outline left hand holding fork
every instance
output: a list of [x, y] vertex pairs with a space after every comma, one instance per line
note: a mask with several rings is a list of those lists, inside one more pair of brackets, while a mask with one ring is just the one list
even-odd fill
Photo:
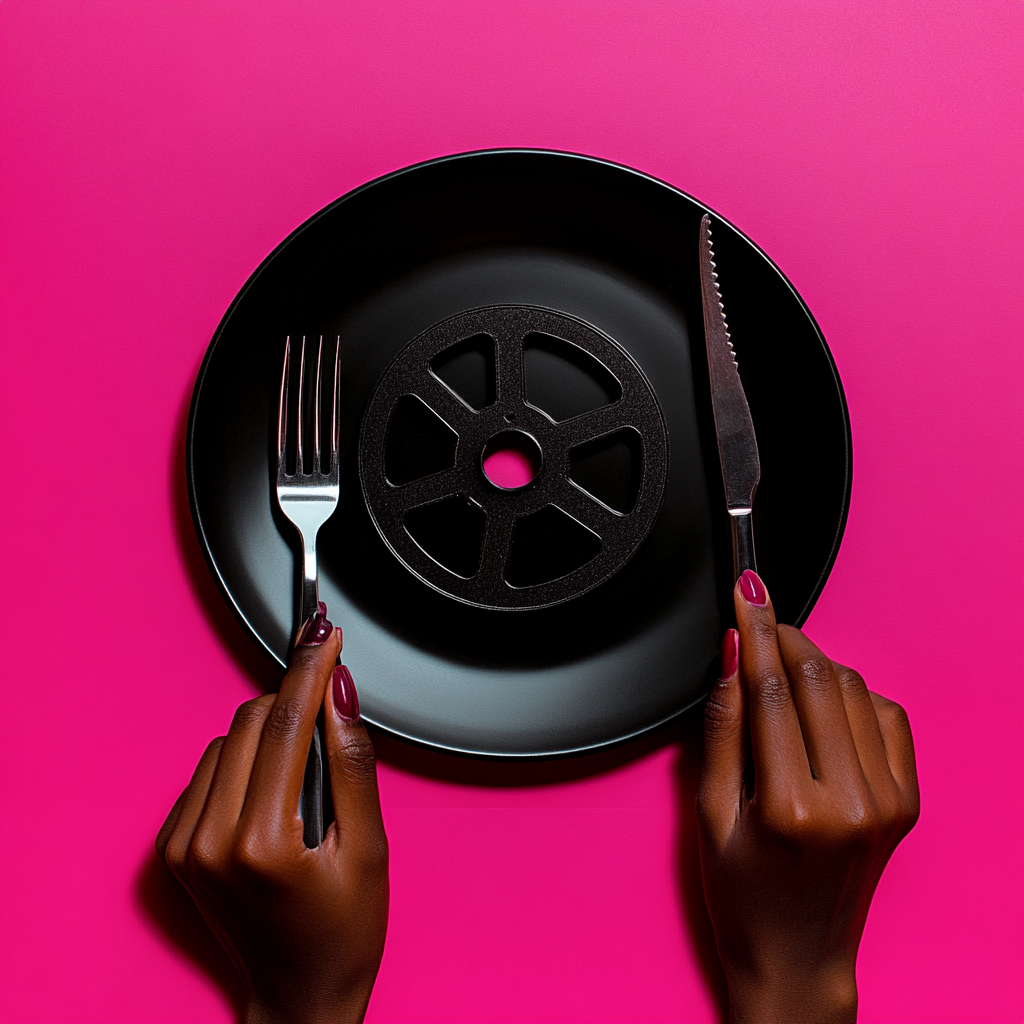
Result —
[[[341, 649], [341, 634], [320, 616], [306, 626], [279, 691], [240, 705], [226, 737], [214, 739], [203, 755], [192, 779], [173, 807], [156, 840], [157, 851], [190, 894], [240, 973], [246, 993], [246, 1021], [292, 1023], [362, 1021], [382, 956], [388, 913], [388, 847], [381, 816], [373, 746], [359, 718], [357, 694], [347, 668], [335, 664]], [[317, 713], [323, 704], [335, 818], [319, 848], [306, 848], [298, 803]]]

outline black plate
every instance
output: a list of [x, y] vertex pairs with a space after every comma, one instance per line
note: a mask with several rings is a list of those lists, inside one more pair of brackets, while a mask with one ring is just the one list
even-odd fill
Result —
[[[187, 463], [190, 503], [200, 543], [223, 593], [258, 642], [283, 666], [294, 624], [297, 537], [276, 506], [273, 484], [277, 397], [285, 336], [342, 337], [341, 503], [319, 536], [321, 595], [345, 633], [345, 656], [358, 684], [364, 719], [405, 738], [451, 751], [506, 757], [543, 756], [589, 750], [628, 739], [680, 713], [707, 693], [722, 630], [731, 616], [730, 544], [708, 392], [698, 265], [698, 228], [706, 207], [669, 185], [630, 169], [587, 157], [538, 151], [496, 151], [449, 157], [396, 172], [345, 195], [297, 229], [253, 274], [219, 325], [197, 379], [188, 426]], [[472, 606], [439, 592], [405, 568], [374, 528], [360, 485], [357, 451], [362, 420], [377, 384], [396, 356], [428, 328], [465, 310], [500, 305], [534, 306], [570, 315], [614, 340], [639, 366], [657, 397], [668, 438], [668, 474], [658, 519], [631, 559], [596, 588], [555, 606], [526, 610], [496, 610]], [[755, 245], [724, 221], [712, 220], [724, 306], [758, 437], [762, 471], [754, 511], [757, 557], [781, 621], [802, 624], [827, 579], [844, 529], [850, 494], [851, 443], [845, 399], [833, 360], [812, 316], [784, 276]]]

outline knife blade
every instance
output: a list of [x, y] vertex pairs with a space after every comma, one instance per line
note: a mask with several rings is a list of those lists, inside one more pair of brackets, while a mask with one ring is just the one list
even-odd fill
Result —
[[709, 216], [703, 215], [700, 227], [700, 271], [704, 321], [713, 410], [727, 506], [731, 521], [734, 580], [747, 569], [756, 570], [752, 521], [752, 506], [760, 475], [760, 464], [755, 432], [729, 334], [715, 268]]

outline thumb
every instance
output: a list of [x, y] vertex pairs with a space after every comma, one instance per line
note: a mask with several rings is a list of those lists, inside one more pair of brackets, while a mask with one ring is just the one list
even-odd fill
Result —
[[347, 666], [337, 665], [334, 670], [325, 697], [325, 732], [338, 846], [346, 855], [375, 858], [386, 845], [377, 782], [375, 754], [371, 740], [359, 716], [358, 698], [353, 678]]

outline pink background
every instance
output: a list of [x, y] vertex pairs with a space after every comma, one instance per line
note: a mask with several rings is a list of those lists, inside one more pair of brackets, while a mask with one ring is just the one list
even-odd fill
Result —
[[[230, 967], [151, 851], [154, 834], [209, 738], [226, 730], [233, 708], [274, 678], [213, 591], [191, 530], [183, 488], [183, 430], [189, 396], [206, 345], [231, 299], [260, 261], [297, 225], [348, 189], [398, 167], [451, 152], [498, 146], [548, 147], [594, 154], [654, 173], [706, 202], [761, 244], [796, 285], [825, 331], [846, 387], [854, 429], [855, 481], [848, 531], [832, 577], [806, 629], [819, 644], [910, 710], [924, 795], [921, 823], [895, 854], [873, 904], [859, 960], [863, 1021], [1020, 1021], [1024, 1015], [1024, 845], [1022, 841], [1022, 426], [1024, 346], [1024, 9], [1021, 3], [667, 4], [635, 3], [62, 4], [5, 2], [0, 9], [2, 260], [2, 960], [0, 1015], [4, 1021], [230, 1021], [234, 1012]], [[624, 753], [545, 770], [481, 772], [497, 785], [466, 785], [467, 764], [415, 754], [393, 741], [381, 742], [381, 788], [393, 855], [393, 912], [370, 1021], [714, 1021], [719, 984], [694, 870], [691, 743], [685, 725]], [[118, 474], [101, 486], [101, 463]]]

